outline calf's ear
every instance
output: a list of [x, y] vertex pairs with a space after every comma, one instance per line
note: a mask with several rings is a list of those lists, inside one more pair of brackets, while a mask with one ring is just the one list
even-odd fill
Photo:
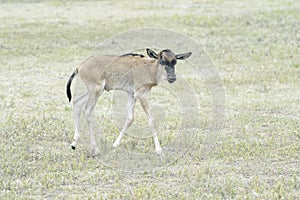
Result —
[[178, 54], [175, 56], [177, 60], [182, 60], [186, 59], [191, 56], [192, 52], [185, 52], [187, 53]]
[[156, 53], [152, 50], [148, 48], [147, 49], [147, 53], [149, 57], [156, 59], [158, 59], [158, 57], [157, 53]]

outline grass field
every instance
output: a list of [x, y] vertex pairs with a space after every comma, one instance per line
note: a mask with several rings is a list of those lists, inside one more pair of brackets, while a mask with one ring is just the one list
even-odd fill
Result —
[[[0, 199], [300, 199], [300, 1], [285, 0], [243, 1], [206, 0], [148, 1], [72, 1], [68, 3], [57, 1], [0, 1], [0, 167]], [[68, 78], [78, 64], [93, 53], [100, 42], [120, 32], [143, 27], [154, 27], [165, 28], [179, 32], [197, 42], [207, 53], [218, 70], [226, 95], [226, 121], [213, 150], [206, 156], [202, 157], [199, 143], [209, 132], [213, 104], [212, 97], [203, 77], [190, 71], [188, 62], [178, 62], [177, 73], [182, 75], [193, 90], [199, 111], [198, 123], [195, 140], [190, 141], [190, 150], [183, 154], [169, 153], [161, 160], [154, 152], [154, 146], [146, 131], [138, 128], [147, 125], [140, 105], [137, 105], [135, 126], [131, 128], [132, 134], [143, 134], [132, 137], [125, 137], [121, 144], [120, 150], [114, 152], [111, 147], [124, 117], [123, 107], [111, 109], [119, 100], [111, 96], [123, 96], [119, 93], [105, 93], [97, 105], [95, 117], [101, 135], [98, 139], [103, 158], [90, 156], [86, 128], [83, 118], [82, 137], [75, 152], [70, 147], [73, 137], [72, 105], [68, 103], [65, 93], [65, 87]], [[171, 91], [168, 87], [175, 89], [179, 84], [170, 86], [166, 84], [154, 89], [151, 97], [154, 115], [165, 122], [158, 125], [162, 130], [159, 138], [164, 148], [177, 137], [180, 115]], [[141, 173], [133, 173], [138, 167], [136, 161], [125, 155], [126, 152], [144, 152], [149, 163], [143, 163], [148, 168]], [[111, 121], [114, 116], [121, 122]], [[168, 159], [177, 157], [172, 163]]]

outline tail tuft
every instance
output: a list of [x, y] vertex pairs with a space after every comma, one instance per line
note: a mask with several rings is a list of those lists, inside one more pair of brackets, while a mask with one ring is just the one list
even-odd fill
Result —
[[67, 83], [67, 89], [66, 90], [67, 96], [69, 100], [69, 102], [70, 102], [72, 98], [71, 89], [70, 89], [72, 81], [77, 74], [77, 70], [74, 72], [73, 73], [70, 77]]

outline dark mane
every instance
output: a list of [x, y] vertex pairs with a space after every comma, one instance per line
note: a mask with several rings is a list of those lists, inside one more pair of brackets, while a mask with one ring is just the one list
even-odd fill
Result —
[[130, 53], [126, 53], [128, 54], [124, 54], [119, 57], [133, 56], [146, 57], [142, 54]]
[[173, 52], [169, 49], [166, 49], [161, 51], [164, 52], [168, 53]]

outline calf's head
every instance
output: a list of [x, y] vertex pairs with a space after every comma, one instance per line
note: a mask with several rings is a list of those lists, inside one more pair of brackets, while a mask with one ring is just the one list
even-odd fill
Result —
[[167, 75], [167, 79], [169, 83], [173, 83], [175, 80], [176, 82], [175, 66], [177, 62], [177, 60], [183, 60], [189, 58], [192, 53], [193, 52], [189, 52], [180, 54], [176, 54], [174, 53], [170, 50], [169, 49], [163, 50], [159, 53], [158, 54], [152, 50], [151, 49], [147, 49], [147, 53], [149, 57], [153, 58], [158, 60], [159, 65], [163, 66], [165, 69]]

